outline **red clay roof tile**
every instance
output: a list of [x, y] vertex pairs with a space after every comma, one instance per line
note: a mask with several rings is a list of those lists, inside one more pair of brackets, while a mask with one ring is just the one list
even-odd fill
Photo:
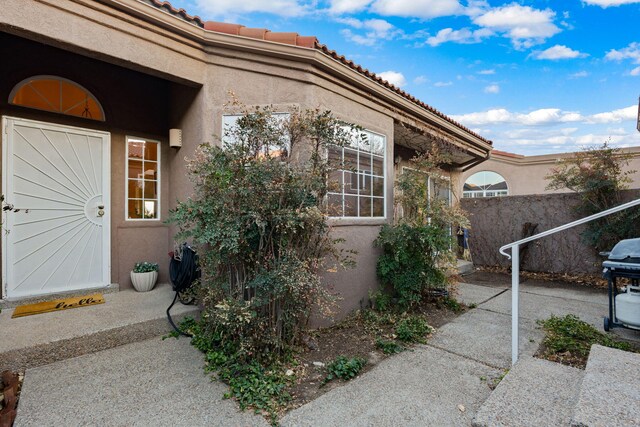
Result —
[[240, 29], [244, 27], [243, 25], [229, 23], [206, 21], [204, 24], [204, 28], [205, 30], [217, 32], [234, 35], [239, 35]]
[[181, 18], [186, 21], [194, 24], [202, 28], [204, 26], [203, 22], [200, 17], [196, 16], [191, 16], [182, 8], [178, 9], [174, 8], [168, 1], [150, 0], [146, 0], [147, 2], [156, 7], [164, 10], [173, 15]]
[[493, 143], [473, 131], [410, 94], [399, 88], [359, 65], [321, 43], [313, 36], [300, 36], [296, 33], [288, 32], [272, 32], [266, 29], [252, 28], [237, 24], [210, 21], [204, 22], [197, 16], [193, 17], [189, 15], [182, 9], [176, 10], [168, 1], [146, 0], [158, 8], [163, 8], [172, 14], [195, 24], [209, 31], [254, 38], [269, 41], [307, 48], [314, 48], [347, 66], [357, 72], [377, 82], [386, 88], [445, 120], [468, 133], [489, 144]]

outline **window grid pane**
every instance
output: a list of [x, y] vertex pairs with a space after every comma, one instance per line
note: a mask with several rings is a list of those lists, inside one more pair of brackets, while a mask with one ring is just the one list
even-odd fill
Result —
[[159, 143], [154, 141], [148, 141], [140, 139], [130, 138], [127, 141], [127, 166], [128, 170], [127, 177], [127, 208], [126, 219], [148, 219], [157, 220], [159, 217], [159, 151]]
[[[384, 159], [385, 137], [364, 131], [365, 138], [355, 139], [345, 147], [329, 148], [329, 159], [333, 167], [342, 168], [342, 188], [336, 184], [339, 180], [339, 175], [332, 172], [329, 179], [328, 204], [329, 215], [335, 217], [385, 217], [385, 195], [384, 188], [385, 184]], [[341, 159], [335, 158], [341, 154]]]

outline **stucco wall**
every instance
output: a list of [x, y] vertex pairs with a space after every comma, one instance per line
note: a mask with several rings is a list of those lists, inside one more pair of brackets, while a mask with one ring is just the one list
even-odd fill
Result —
[[[167, 210], [191, 195], [192, 187], [187, 174], [185, 159], [191, 157], [200, 143], [218, 143], [225, 103], [230, 100], [228, 92], [233, 91], [239, 100], [248, 106], [269, 105], [280, 111], [312, 108], [329, 109], [338, 117], [384, 135], [386, 139], [386, 218], [334, 219], [330, 220], [335, 237], [344, 237], [349, 247], [358, 251], [356, 269], [327, 276], [327, 282], [341, 298], [338, 320], [360, 304], [377, 282], [375, 268], [378, 252], [372, 245], [380, 226], [393, 218], [394, 142], [394, 120], [409, 119], [419, 125], [417, 117], [433, 114], [313, 49], [306, 50], [283, 45], [267, 45], [257, 41], [207, 33], [179, 19], [170, 18], [157, 8], [144, 7], [137, 1], [99, 2], [84, 0], [8, 0], [7, 13], [0, 16], [0, 55], [13, 58], [0, 81], [0, 113], [108, 131], [112, 136], [112, 279], [125, 288], [130, 284], [128, 274], [134, 262], [144, 259], [161, 263], [161, 280], [166, 280], [166, 253], [172, 248], [175, 229], [158, 222], [133, 223], [124, 220], [124, 137], [130, 135], [160, 140], [162, 144], [161, 196], [162, 218], [166, 218]], [[55, 74], [80, 83], [94, 93], [106, 109], [106, 123], [89, 123], [84, 120], [8, 106], [5, 100], [12, 86], [23, 78], [39, 74]], [[438, 117], [431, 117], [428, 128], [436, 123], [469, 142], [467, 157], [478, 156], [488, 149], [485, 143]], [[183, 129], [183, 146], [179, 150], [167, 147], [167, 134], [170, 127]]]
[[[187, 112], [178, 119], [178, 124], [184, 131], [182, 149], [169, 153], [171, 167], [170, 200], [183, 199], [193, 190], [186, 172], [184, 158], [192, 156], [197, 145], [203, 142], [218, 144], [222, 129], [222, 115], [238, 111], [223, 105], [231, 100], [230, 91], [246, 106], [270, 106], [275, 111], [284, 112], [316, 108], [331, 110], [335, 116], [387, 136], [387, 183], [386, 187], [387, 203], [387, 219], [341, 219], [331, 220], [333, 235], [345, 239], [348, 247], [357, 251], [357, 268], [326, 275], [325, 279], [332, 292], [339, 297], [336, 319], [341, 319], [368, 297], [368, 290], [378, 286], [375, 269], [378, 253], [372, 243], [378, 233], [379, 227], [393, 216], [392, 198], [393, 168], [393, 119], [388, 115], [369, 107], [367, 101], [356, 94], [348, 92], [328, 81], [323, 82], [323, 87], [315, 86], [313, 75], [289, 67], [286, 61], [266, 64], [259, 58], [248, 56], [244, 58], [225, 59], [224, 65], [213, 65], [208, 68], [205, 83]], [[183, 93], [175, 93], [176, 98], [188, 96]], [[212, 63], [221, 60], [211, 57]]]
[[[555, 166], [558, 158], [567, 158], [570, 154], [559, 154], [557, 155], [531, 156], [518, 159], [512, 159], [496, 156], [464, 172], [459, 181], [458, 188], [461, 192], [465, 181], [472, 175], [478, 172], [485, 171], [495, 172], [504, 177], [508, 185], [509, 195], [549, 194], [569, 192], [565, 190], [545, 190], [548, 182], [545, 178]], [[636, 171], [629, 176], [632, 180], [630, 189], [640, 188], [640, 147], [627, 150], [636, 155], [624, 169], [628, 171]]]
[[[528, 222], [538, 224], [537, 233], [580, 219], [573, 210], [580, 198], [574, 193], [557, 194], [501, 197], [478, 199], [463, 199], [461, 205], [469, 214], [471, 225], [469, 244], [474, 264], [482, 266], [510, 266], [510, 261], [498, 252], [499, 247], [523, 238], [522, 232], [524, 224]], [[523, 269], [533, 271], [568, 273], [600, 273], [603, 259], [582, 241], [580, 233], [585, 230], [583, 225], [546, 237], [529, 244], [523, 263]], [[631, 190], [624, 193], [624, 202], [640, 196], [640, 190]]]

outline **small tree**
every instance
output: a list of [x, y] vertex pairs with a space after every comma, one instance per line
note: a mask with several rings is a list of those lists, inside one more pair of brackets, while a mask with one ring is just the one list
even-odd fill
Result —
[[329, 145], [343, 145], [350, 140], [351, 128], [333, 117], [329, 111], [312, 110], [291, 114], [287, 120], [278, 120], [267, 107], [245, 112], [234, 128], [226, 130], [224, 148], [203, 144], [189, 163], [190, 175], [194, 184], [194, 196], [179, 203], [169, 219], [180, 227], [180, 239], [192, 239], [198, 246], [202, 271], [200, 294], [204, 307], [202, 326], [205, 334], [211, 342], [209, 346], [224, 353], [224, 359], [242, 363], [270, 363], [286, 354], [299, 337], [308, 320], [312, 307], [326, 303], [326, 293], [317, 273], [328, 257], [333, 256], [343, 264], [350, 262], [335, 249], [336, 240], [330, 238], [324, 207], [329, 167], [324, 152]]
[[377, 272], [383, 283], [392, 289], [400, 305], [405, 308], [420, 302], [428, 290], [445, 288], [449, 282], [446, 271], [456, 266], [456, 259], [452, 249], [453, 241], [452, 230], [460, 226], [468, 228], [469, 224], [463, 211], [457, 206], [451, 206], [448, 201], [437, 197], [437, 188], [449, 188], [450, 182], [442, 176], [442, 166], [450, 162], [450, 154], [434, 146], [431, 152], [419, 154], [411, 160], [411, 166], [402, 173], [396, 183], [396, 224], [383, 226], [375, 244], [384, 250], [377, 263]]
[[[580, 194], [580, 202], [575, 208], [576, 213], [582, 216], [588, 216], [606, 210], [622, 203], [622, 191], [626, 189], [631, 181], [629, 176], [636, 171], [624, 169], [630, 162], [630, 155], [623, 153], [620, 149], [612, 148], [605, 142], [601, 147], [588, 147], [577, 153], [573, 157], [560, 160], [557, 165], [545, 178], [550, 181], [546, 189], [555, 190], [567, 189]], [[609, 250], [621, 239], [633, 237], [637, 237], [640, 214], [640, 210], [633, 208], [628, 210], [588, 223], [582, 236], [586, 243], [599, 251]]]

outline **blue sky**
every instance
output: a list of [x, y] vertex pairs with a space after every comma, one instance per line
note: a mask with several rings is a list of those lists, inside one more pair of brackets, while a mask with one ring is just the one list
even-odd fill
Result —
[[588, 145], [599, 145], [608, 140], [615, 146], [640, 146], [640, 133], [635, 129], [640, 82], [640, 0], [489, 1], [481, 0], [171, 0], [172, 4], [204, 19], [232, 22], [279, 31], [294, 31], [304, 35], [315, 35], [323, 43], [378, 74], [429, 104], [493, 141], [496, 149], [529, 155], [574, 151]]

